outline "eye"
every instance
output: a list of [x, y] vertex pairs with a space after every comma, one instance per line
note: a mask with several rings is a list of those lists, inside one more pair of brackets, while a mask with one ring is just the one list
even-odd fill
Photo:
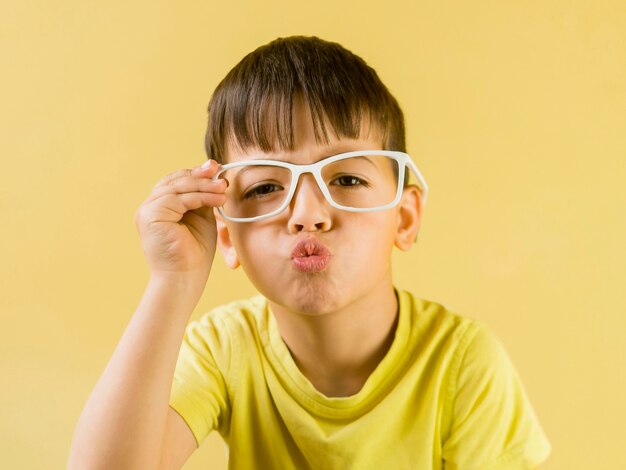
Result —
[[255, 199], [266, 197], [274, 192], [282, 190], [283, 188], [275, 184], [270, 183], [262, 184], [247, 192], [243, 195], [243, 199], [250, 199], [257, 198]]
[[345, 175], [337, 178], [333, 181], [333, 185], [336, 181], [339, 186], [346, 187], [360, 186], [368, 187], [369, 185], [367, 182], [355, 176], [351, 175]]

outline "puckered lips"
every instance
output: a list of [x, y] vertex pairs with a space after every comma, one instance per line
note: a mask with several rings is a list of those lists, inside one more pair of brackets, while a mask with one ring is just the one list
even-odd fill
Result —
[[291, 259], [293, 268], [299, 271], [308, 273], [315, 272], [322, 272], [328, 265], [332, 256], [331, 252], [322, 242], [315, 238], [307, 238], [297, 242], [292, 251]]

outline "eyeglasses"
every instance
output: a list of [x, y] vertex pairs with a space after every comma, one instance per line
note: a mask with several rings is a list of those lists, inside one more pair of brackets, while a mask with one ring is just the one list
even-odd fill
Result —
[[366, 212], [384, 210], [394, 207], [400, 200], [403, 188], [407, 166], [417, 176], [425, 205], [428, 189], [426, 182], [409, 155], [402, 152], [378, 150], [365, 150], [343, 153], [328, 157], [312, 164], [301, 165], [275, 160], [249, 160], [223, 165], [213, 179], [226, 178], [230, 184], [225, 193], [227, 202], [217, 210], [225, 219], [236, 222], [250, 222], [264, 219], [277, 215], [288, 206], [295, 192], [301, 174], [312, 173], [321, 191], [331, 206], [343, 210], [354, 212]]

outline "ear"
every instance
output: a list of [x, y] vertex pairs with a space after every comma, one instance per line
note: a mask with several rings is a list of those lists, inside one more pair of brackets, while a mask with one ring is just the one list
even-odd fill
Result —
[[415, 185], [409, 185], [403, 191], [402, 196], [397, 209], [397, 226], [394, 245], [403, 251], [408, 251], [417, 240], [417, 235], [419, 231], [421, 224], [423, 209], [422, 194], [419, 188]]
[[219, 248], [227, 266], [232, 269], [237, 269], [240, 265], [237, 253], [233, 244], [225, 221], [219, 212], [214, 207], [214, 213], [216, 221], [217, 233], [217, 245]]

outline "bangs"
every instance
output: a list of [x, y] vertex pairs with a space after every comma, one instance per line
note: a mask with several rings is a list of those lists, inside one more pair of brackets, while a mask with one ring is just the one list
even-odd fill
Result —
[[[320, 99], [301, 98], [302, 94], [297, 92], [283, 95], [274, 90], [267, 96], [248, 95], [248, 99], [240, 101], [241, 106], [226, 112], [224, 116], [224, 133], [216, 140], [225, 142], [226, 148], [214, 148], [223, 160], [227, 159], [227, 148], [235, 148], [245, 152], [256, 148], [264, 152], [290, 151], [294, 149], [294, 108], [299, 102], [308, 108], [312, 121], [315, 139], [317, 143], [329, 144], [329, 134], [333, 134], [338, 138], [359, 139], [363, 130], [373, 129], [369, 111], [357, 106], [338, 106], [334, 101], [324, 102]], [[382, 134], [382, 129], [375, 128], [378, 133]], [[385, 141], [383, 135], [381, 145]]]
[[205, 142], [207, 155], [221, 163], [226, 161], [228, 148], [237, 148], [243, 151], [257, 149], [266, 152], [294, 150], [294, 108], [300, 101], [310, 110], [316, 142], [328, 144], [331, 131], [337, 138], [359, 139], [363, 130], [374, 131], [381, 139], [384, 149], [404, 151], [404, 125], [402, 113], [397, 103], [377, 76], [376, 72], [361, 59], [337, 44], [314, 38], [293, 37], [285, 39], [278, 39], [250, 53], [236, 65], [217, 87], [209, 104], [209, 119]]

